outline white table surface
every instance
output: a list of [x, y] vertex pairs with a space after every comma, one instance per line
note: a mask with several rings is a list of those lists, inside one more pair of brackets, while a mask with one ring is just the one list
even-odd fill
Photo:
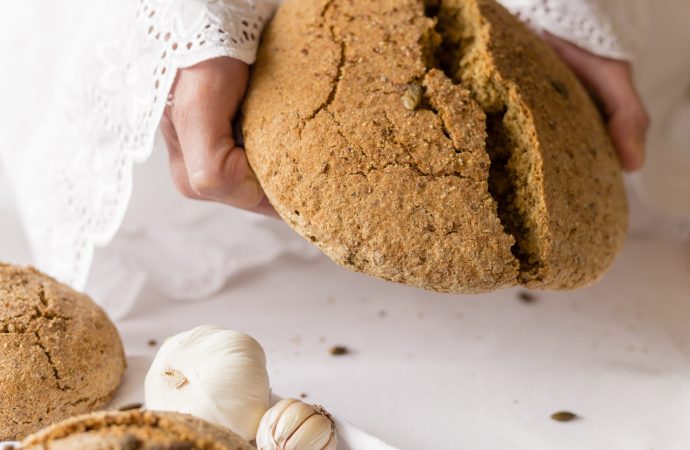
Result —
[[[517, 289], [481, 296], [440, 295], [376, 280], [339, 268], [323, 257], [309, 263], [285, 258], [236, 278], [229, 288], [215, 298], [199, 303], [174, 303], [148, 288], [133, 312], [118, 324], [129, 355], [153, 355], [156, 349], [147, 343], [200, 324], [212, 323], [244, 331], [256, 337], [266, 348], [273, 390], [284, 397], [306, 393], [308, 400], [321, 403], [341, 417], [400, 449], [533, 450], [537, 449], [680, 450], [690, 449], [690, 266], [687, 248], [658, 238], [630, 240], [607, 277], [594, 287], [570, 293], [536, 293], [537, 300], [529, 305], [517, 300]], [[7, 190], [0, 185], [0, 259], [22, 264], [30, 260]], [[581, 416], [580, 420], [561, 424], [548, 417], [557, 410], [569, 410]], [[336, 358], [327, 351], [331, 345], [346, 345], [353, 354]]]

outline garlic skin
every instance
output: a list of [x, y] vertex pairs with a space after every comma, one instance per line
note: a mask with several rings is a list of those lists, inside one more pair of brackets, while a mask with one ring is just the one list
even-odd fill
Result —
[[278, 403], [265, 413], [261, 420], [256, 437], [257, 450], [336, 450], [337, 439], [334, 422], [330, 416], [320, 405], [310, 405], [295, 399], [285, 399]]
[[254, 439], [261, 417], [269, 408], [270, 392], [265, 353], [258, 342], [246, 334], [213, 326], [202, 326], [168, 338], [160, 348], [145, 379], [145, 402], [148, 409], [163, 411], [171, 411], [190, 414], [230, 429], [248, 441]]

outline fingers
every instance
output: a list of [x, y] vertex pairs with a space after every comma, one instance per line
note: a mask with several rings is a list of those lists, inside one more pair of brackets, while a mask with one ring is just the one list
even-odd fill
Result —
[[612, 110], [608, 125], [609, 133], [615, 146], [618, 150], [619, 158], [624, 169], [628, 171], [635, 171], [641, 169], [644, 164], [645, 156], [645, 135], [649, 125], [649, 120], [646, 114], [639, 104]]
[[649, 118], [642, 101], [635, 87], [632, 77], [630, 63], [594, 55], [566, 41], [545, 32], [544, 38], [567, 63], [600, 100], [604, 106], [609, 134], [615, 147], [622, 166], [625, 170], [632, 171], [640, 169], [644, 165], [645, 151], [645, 138], [650, 122]]
[[183, 194], [199, 198], [219, 201], [245, 209], [252, 209], [263, 207], [265, 197], [257, 179], [250, 167], [243, 150], [236, 146], [232, 133], [232, 120], [246, 89], [248, 69], [245, 63], [229, 58], [217, 58], [181, 71], [174, 90], [174, 104], [168, 113], [175, 136], [168, 132], [173, 142], [168, 144], [171, 154], [171, 168], [176, 185]]
[[649, 118], [640, 98], [634, 86], [629, 65], [625, 62], [609, 60], [603, 63], [599, 70], [593, 70], [587, 76], [595, 92], [604, 104], [606, 115], [608, 119], [608, 130], [619, 157], [622, 166], [625, 170], [632, 171], [638, 170], [644, 165], [645, 151], [645, 139], [647, 130], [649, 126]]
[[166, 110], [161, 121], [161, 131], [167, 146], [168, 150], [171, 175], [175, 186], [180, 193], [186, 197], [196, 199], [202, 199], [200, 195], [192, 189], [189, 180], [186, 167], [176, 132], [169, 116], [169, 110]]

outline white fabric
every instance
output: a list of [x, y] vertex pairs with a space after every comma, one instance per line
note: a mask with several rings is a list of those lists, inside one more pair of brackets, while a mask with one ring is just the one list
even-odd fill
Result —
[[132, 198], [128, 212], [119, 232], [108, 246], [96, 249], [93, 266], [85, 290], [100, 302], [113, 318], [122, 318], [131, 310], [142, 289], [148, 283], [172, 299], [194, 301], [209, 297], [233, 282], [233, 276], [259, 267], [283, 255], [293, 255], [306, 262], [313, 259], [320, 253], [318, 249], [297, 236], [283, 222], [214, 203], [197, 201], [184, 198], [174, 188], [169, 172], [164, 144], [160, 138], [156, 143], [157, 149], [146, 163], [137, 166], [134, 172], [134, 184], [137, 188]]
[[524, 21], [539, 31], [544, 30], [572, 42], [593, 53], [618, 59], [630, 60], [640, 53], [648, 37], [648, 0], [499, 0], [502, 4]]
[[80, 288], [85, 284], [91, 264], [94, 246], [108, 244], [120, 225], [131, 197], [133, 164], [147, 160], [153, 147], [153, 139], [177, 70], [217, 56], [231, 56], [249, 63], [253, 62], [260, 33], [273, 8], [269, 0], [136, 0], [42, 1], [3, 3], [0, 7], [0, 60], [3, 64], [2, 108], [17, 110], [17, 117], [4, 121], [0, 146], [17, 194], [36, 264], [58, 278]]
[[[233, 56], [251, 64], [261, 29], [275, 6], [274, 0], [184, 0], [60, 1], [41, 0], [29, 2], [14, 2], [0, 5], [0, 61], [10, 61], [0, 93], [0, 104], [13, 114], [0, 123], [0, 153], [13, 180], [36, 266], [79, 289], [85, 286], [92, 263], [95, 248], [109, 244], [123, 220], [132, 193], [134, 165], [150, 158], [156, 129], [177, 69], [217, 56]], [[574, 41], [595, 52], [618, 57], [629, 57], [634, 44], [632, 36], [642, 36], [636, 25], [633, 33], [625, 19], [633, 17], [639, 0], [506, 0], [502, 2], [537, 28], [544, 29]], [[135, 295], [145, 276], [141, 273], [132, 275], [128, 297]], [[170, 236], [167, 247], [182, 238], [159, 228], [148, 236]], [[110, 271], [129, 264], [112, 258], [122, 250], [110, 249]], [[208, 294], [213, 289], [203, 289], [195, 295]], [[29, 26], [34, 32], [25, 33], [23, 26]], [[227, 253], [234, 252], [233, 246], [223, 249]], [[150, 272], [156, 268], [149, 263], [146, 270]], [[184, 291], [175, 297], [189, 296]], [[221, 283], [215, 276], [213, 286]], [[191, 284], [181, 290], [189, 291]]]

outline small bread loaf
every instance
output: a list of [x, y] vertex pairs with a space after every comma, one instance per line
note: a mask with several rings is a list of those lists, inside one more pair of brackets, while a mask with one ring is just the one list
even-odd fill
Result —
[[43, 427], [71, 416], [99, 409], [107, 403], [120, 383], [126, 364], [121, 340], [115, 326], [92, 300], [32, 268], [21, 268], [0, 263], [0, 440], [17, 440]]
[[574, 75], [545, 43], [493, 0], [286, 0], [264, 35], [245, 105], [243, 127], [247, 156], [271, 203], [287, 223], [337, 263], [374, 276], [437, 291], [479, 293], [519, 284], [540, 289], [573, 289], [596, 281], [612, 263], [624, 240], [627, 224], [627, 207], [620, 169], [600, 113]]
[[22, 450], [184, 450], [256, 450], [255, 448], [231, 431], [191, 416], [174, 413], [133, 410], [131, 411], [107, 412], [95, 413], [66, 420], [28, 437], [22, 444]]

